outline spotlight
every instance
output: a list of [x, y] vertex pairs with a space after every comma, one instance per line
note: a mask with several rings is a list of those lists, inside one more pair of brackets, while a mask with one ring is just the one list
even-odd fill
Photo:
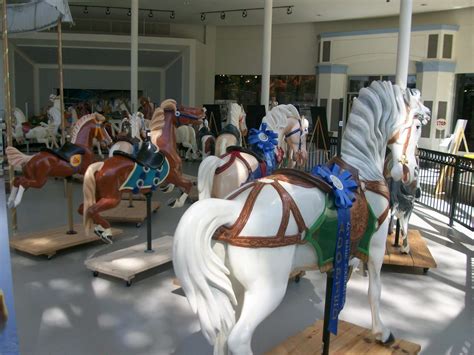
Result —
[[106, 15], [110, 15], [111, 13], [111, 11], [109, 7], [107, 7], [105, 13]]
[[88, 8], [89, 7], [85, 6], [83, 12], [84, 14], [88, 14], [89, 13]]
[[221, 20], [224, 20], [226, 16], [225, 12], [223, 12], [225, 11], [221, 12], [220, 16]]
[[292, 14], [292, 6], [289, 6], [287, 9], [287, 13], [288, 15]]
[[153, 13], [151, 9], [149, 11], [148, 17], [152, 18], [153, 17]]
[[248, 14], [247, 15], [247, 11], [245, 8], [242, 12], [242, 17], [245, 18], [246, 18]]
[[175, 12], [173, 11], [171, 11], [170, 15], [170, 19], [175, 19]]
[[206, 15], [203, 11], [203, 13], [201, 13], [201, 21], [205, 21], [206, 17]]
[[128, 16], [131, 16], [131, 9], [129, 9], [127, 13]]

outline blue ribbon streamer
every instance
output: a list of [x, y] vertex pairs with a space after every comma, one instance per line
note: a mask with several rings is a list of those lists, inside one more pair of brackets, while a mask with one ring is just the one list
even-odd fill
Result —
[[344, 306], [346, 294], [346, 287], [348, 279], [348, 267], [350, 255], [350, 238], [351, 226], [350, 209], [355, 198], [353, 191], [357, 190], [357, 184], [352, 178], [352, 174], [346, 170], [342, 171], [338, 165], [334, 163], [331, 167], [319, 165], [312, 171], [313, 174], [321, 177], [333, 188], [334, 198], [334, 202], [336, 206], [338, 218], [336, 242], [336, 248], [333, 261], [333, 274], [332, 293], [330, 303], [330, 317], [328, 330], [337, 336], [338, 322], [338, 317]]

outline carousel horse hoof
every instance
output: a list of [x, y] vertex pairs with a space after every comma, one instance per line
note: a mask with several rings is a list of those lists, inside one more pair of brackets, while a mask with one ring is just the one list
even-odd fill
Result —
[[400, 249], [401, 253], [404, 254], [408, 254], [410, 253], [410, 249], [409, 245], [408, 247], [401, 246]]
[[98, 277], [99, 273], [98, 271], [94, 271], [92, 272], [93, 276], [94, 277]]
[[94, 230], [94, 232], [104, 243], [109, 244], [113, 244], [113, 241], [110, 239], [111, 235], [108, 235], [103, 229], [103, 228], [96, 227]]

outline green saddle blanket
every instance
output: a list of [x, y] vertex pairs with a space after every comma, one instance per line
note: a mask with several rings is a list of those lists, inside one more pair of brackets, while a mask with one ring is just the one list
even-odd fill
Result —
[[[305, 240], [310, 243], [314, 248], [318, 258], [318, 265], [322, 273], [333, 269], [333, 260], [336, 248], [337, 224], [337, 210], [330, 196], [326, 194], [325, 210], [315, 222], [311, 226], [308, 230], [305, 236]], [[369, 204], [368, 206], [369, 212], [367, 228], [362, 236], [355, 241], [351, 234], [351, 255], [366, 261], [369, 255], [369, 249], [370, 241], [377, 228], [377, 218], [374, 214]]]

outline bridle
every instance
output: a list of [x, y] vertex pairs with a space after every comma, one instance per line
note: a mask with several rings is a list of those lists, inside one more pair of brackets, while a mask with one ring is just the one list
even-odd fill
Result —
[[[188, 113], [182, 112], [178, 110], [175, 110], [175, 117], [177, 117], [177, 126], [180, 126], [181, 124], [180, 118], [186, 118], [195, 121], [202, 120], [203, 118], [204, 117], [199, 117], [195, 115]], [[205, 115], [205, 110], [206, 109], [203, 109], [204, 111], [203, 111]]]
[[301, 152], [302, 146], [303, 129], [300, 119], [297, 119], [299, 126], [290, 132], [286, 134], [285, 135], [285, 140], [288, 144], [288, 138], [289, 138], [295, 134], [299, 133], [298, 151], [297, 151], [298, 153]]

